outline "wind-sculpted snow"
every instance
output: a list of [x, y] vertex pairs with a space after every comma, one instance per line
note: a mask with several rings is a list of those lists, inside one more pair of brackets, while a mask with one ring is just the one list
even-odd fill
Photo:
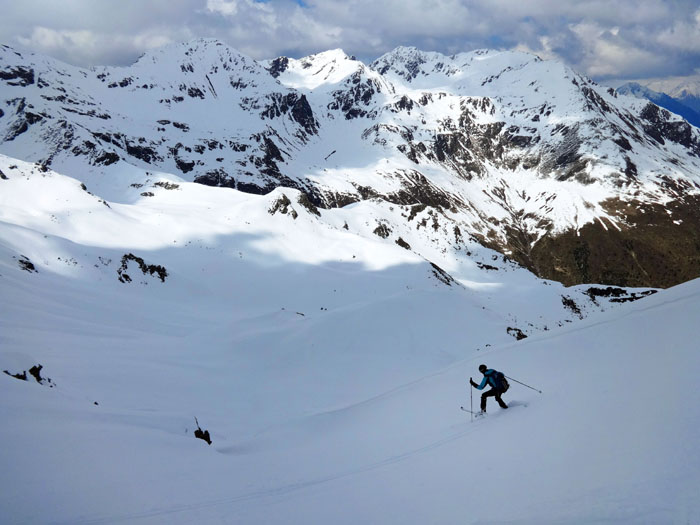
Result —
[[[316, 207], [332, 208], [370, 199], [380, 199], [389, 205], [429, 206], [461, 230], [539, 274], [567, 283], [602, 282], [609, 284], [667, 286], [697, 276], [698, 202], [700, 198], [700, 132], [677, 116], [639, 99], [621, 96], [558, 63], [520, 52], [477, 51], [449, 56], [400, 47], [368, 66], [337, 49], [297, 60], [284, 57], [260, 63], [216, 41], [198, 40], [150, 52], [130, 67], [81, 70], [41, 56], [20, 54], [7, 47], [0, 48], [0, 151], [13, 157], [46, 166], [77, 178], [111, 202], [128, 202], [135, 175], [145, 170], [178, 174], [185, 180], [263, 195], [281, 186], [301, 190]], [[610, 241], [615, 260], [580, 260], [603, 240]], [[663, 235], [636, 220], [641, 213], [664, 225]], [[571, 236], [580, 239], [581, 246], [571, 246]], [[639, 259], [638, 254], [654, 252], [654, 257]], [[619, 258], [630, 271], [619, 271]], [[670, 277], [667, 267], [679, 269]], [[621, 232], [612, 240], [608, 231]], [[669, 234], [677, 241], [667, 246]], [[436, 242], [448, 242], [436, 233]]]

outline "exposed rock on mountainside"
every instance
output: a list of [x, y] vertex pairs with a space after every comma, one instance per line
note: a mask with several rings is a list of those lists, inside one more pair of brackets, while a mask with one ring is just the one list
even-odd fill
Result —
[[593, 282], [632, 287], [644, 286], [652, 280], [657, 287], [668, 287], [697, 277], [700, 266], [700, 197], [692, 195], [681, 201], [673, 200], [664, 205], [612, 199], [604, 202], [605, 209], [614, 217], [620, 218], [616, 223], [598, 221], [586, 224], [578, 230], [570, 230], [555, 236], [546, 236], [534, 245], [529, 255], [532, 266], [539, 275], [544, 275], [568, 285], [584, 282]]
[[[297, 60], [283, 57], [261, 64], [214, 40], [200, 40], [151, 52], [129, 68], [78, 69], [47, 58], [0, 47], [0, 152], [76, 176], [93, 188], [117, 187], [130, 165], [178, 174], [185, 180], [263, 194], [281, 186], [301, 190], [308, 210], [343, 206], [372, 198], [387, 206], [428, 207], [437, 226], [426, 229], [443, 248], [460, 249], [454, 230], [502, 252], [539, 275], [569, 284], [594, 282], [620, 286], [668, 286], [700, 275], [700, 132], [681, 118], [645, 100], [620, 95], [557, 63], [519, 52], [476, 51], [449, 56], [400, 47], [367, 66], [337, 49]], [[386, 239], [393, 243], [404, 239], [415, 226], [409, 219]], [[124, 178], [124, 188], [136, 181]]]

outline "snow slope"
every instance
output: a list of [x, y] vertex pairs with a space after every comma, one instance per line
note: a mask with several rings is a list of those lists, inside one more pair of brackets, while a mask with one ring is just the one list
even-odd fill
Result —
[[[618, 303], [538, 278], [468, 238], [451, 250], [415, 229], [408, 250], [374, 233], [377, 222], [390, 226], [410, 210], [366, 200], [340, 209], [315, 210], [298, 190], [279, 188], [265, 196], [194, 184], [162, 172], [133, 173], [145, 185], [126, 189], [120, 203], [90, 193], [73, 177], [0, 155], [0, 369], [15, 375], [41, 363], [44, 384], [0, 374], [0, 466], [3, 471], [0, 512], [9, 522], [97, 523], [101, 522], [358, 523], [593, 522], [695, 522], [700, 518], [698, 429], [698, 389], [692, 387], [700, 364], [690, 323], [700, 312], [700, 282], [694, 281], [633, 303]], [[458, 405], [469, 403], [468, 381], [482, 361], [544, 391], [542, 395], [513, 383], [506, 397], [511, 407], [472, 424]], [[211, 434], [212, 446], [194, 438], [195, 418]], [[530, 335], [517, 343], [509, 329], [517, 327]]]

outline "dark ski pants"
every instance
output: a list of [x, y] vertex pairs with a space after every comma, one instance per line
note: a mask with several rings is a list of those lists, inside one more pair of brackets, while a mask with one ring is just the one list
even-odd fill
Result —
[[493, 388], [488, 391], [483, 393], [481, 397], [481, 410], [484, 411], [486, 410], [487, 398], [490, 397], [495, 397], [496, 401], [497, 401], [501, 408], [509, 408], [502, 400], [501, 395], [505, 392], [501, 389], [497, 388]]

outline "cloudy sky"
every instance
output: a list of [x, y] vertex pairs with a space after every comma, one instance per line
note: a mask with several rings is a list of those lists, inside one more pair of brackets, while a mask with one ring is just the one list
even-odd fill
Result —
[[108, 0], [0, 0], [0, 43], [46, 54], [77, 65], [128, 65], [146, 50], [199, 37], [215, 37], [257, 59], [285, 56], [298, 57], [337, 47], [367, 62], [399, 45], [412, 45], [422, 49], [451, 53], [479, 48], [516, 49], [532, 51], [545, 58], [557, 58], [598, 80], [659, 78], [700, 74], [700, 0]]

